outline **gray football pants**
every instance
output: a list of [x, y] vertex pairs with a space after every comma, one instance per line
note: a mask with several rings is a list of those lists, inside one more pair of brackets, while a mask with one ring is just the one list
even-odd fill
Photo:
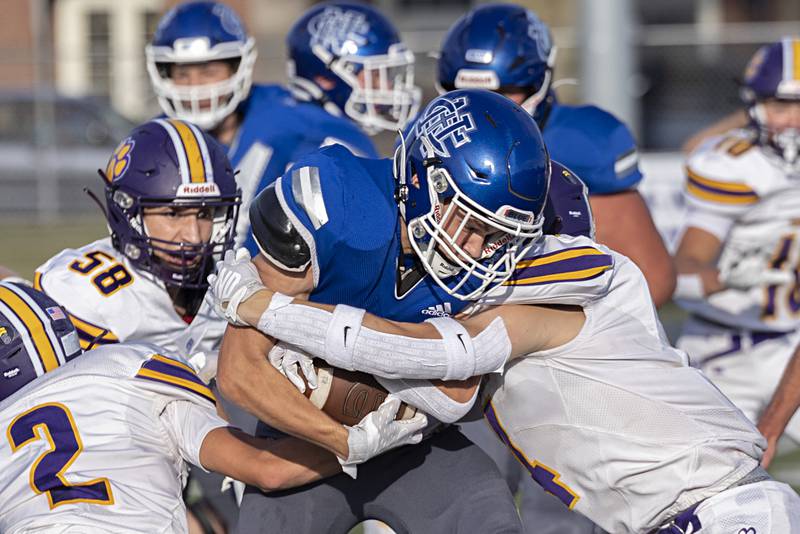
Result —
[[383, 520], [398, 534], [459, 534], [522, 533], [522, 528], [511, 493], [493, 461], [455, 427], [443, 429], [418, 445], [402, 447], [373, 459], [359, 466], [357, 480], [341, 474], [299, 489], [265, 494], [252, 487], [247, 488], [241, 506], [237, 532], [243, 534], [280, 533], [303, 534], [345, 534], [357, 523], [370, 518]]

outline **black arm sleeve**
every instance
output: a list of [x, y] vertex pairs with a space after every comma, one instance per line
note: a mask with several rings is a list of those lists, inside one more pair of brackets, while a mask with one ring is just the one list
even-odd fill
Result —
[[310, 264], [310, 249], [287, 216], [279, 202], [275, 188], [273, 183], [258, 194], [251, 203], [249, 210], [250, 223], [254, 237], [262, 253], [271, 261], [283, 269], [291, 271], [302, 271]]

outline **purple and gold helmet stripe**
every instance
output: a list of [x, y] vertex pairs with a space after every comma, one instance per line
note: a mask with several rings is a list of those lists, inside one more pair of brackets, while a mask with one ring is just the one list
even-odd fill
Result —
[[214, 182], [213, 168], [208, 147], [202, 134], [196, 127], [186, 122], [175, 119], [156, 119], [155, 122], [162, 126], [168, 133], [172, 142], [177, 155], [182, 183], [186, 184]]
[[176, 360], [155, 353], [150, 359], [143, 363], [135, 377], [139, 378], [164, 383], [193, 393], [216, 404], [215, 396], [208, 386], [198, 377], [192, 368]]
[[52, 329], [50, 317], [26, 293], [10, 284], [0, 284], [0, 312], [8, 318], [16, 330], [22, 334], [24, 344], [38, 375], [54, 370], [65, 360], [61, 347], [57, 342], [53, 344], [53, 339], [57, 339]]
[[687, 189], [690, 194], [700, 199], [725, 204], [752, 204], [758, 202], [758, 195], [754, 190], [745, 184], [724, 182], [714, 180], [700, 176], [690, 169], [687, 169], [688, 180], [687, 183]]
[[611, 256], [593, 247], [576, 247], [542, 255], [537, 258], [522, 260], [516, 266], [514, 275], [503, 285], [537, 285], [557, 282], [578, 281], [586, 280], [598, 277], [613, 267], [613, 260]]

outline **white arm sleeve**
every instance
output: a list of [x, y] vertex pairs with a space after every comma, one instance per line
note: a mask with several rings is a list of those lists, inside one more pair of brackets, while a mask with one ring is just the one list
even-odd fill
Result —
[[200, 463], [200, 450], [203, 442], [208, 433], [217, 428], [229, 426], [227, 422], [220, 418], [212, 407], [185, 400], [176, 400], [168, 403], [160, 415], [160, 421], [184, 460], [207, 471]]
[[460, 380], [501, 370], [511, 354], [511, 343], [503, 320], [498, 317], [476, 336], [471, 337], [461, 324], [450, 318], [438, 318], [430, 321], [442, 337], [437, 339], [424, 339], [385, 333], [361, 326], [365, 311], [340, 304], [332, 313], [310, 306], [290, 303], [284, 295], [276, 294], [258, 322], [257, 328], [263, 333], [291, 344], [338, 367], [390, 378], [414, 378]]
[[471, 409], [477, 397], [478, 389], [477, 387], [473, 395], [466, 403], [460, 403], [452, 399], [428, 381], [416, 379], [392, 379], [380, 377], [375, 377], [380, 385], [406, 403], [424, 412], [428, 415], [444, 423], [454, 423], [466, 415]]

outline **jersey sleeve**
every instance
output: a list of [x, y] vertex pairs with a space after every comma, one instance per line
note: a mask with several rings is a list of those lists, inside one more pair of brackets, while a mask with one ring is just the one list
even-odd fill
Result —
[[587, 184], [590, 194], [613, 194], [634, 188], [642, 179], [637, 146], [632, 134], [626, 125], [611, 114], [594, 106], [582, 106], [577, 108], [565, 107], [559, 110], [554, 122], [547, 124], [544, 131], [546, 143], [553, 159], [561, 163], [573, 171]]
[[78, 250], [67, 249], [37, 269], [34, 275], [34, 288], [44, 292], [66, 309], [77, 331], [81, 347], [86, 350], [94, 346], [119, 342], [118, 333], [114, 332], [103, 312], [109, 305], [101, 300], [105, 297], [93, 285], [93, 277], [80, 272], [81, 266], [86, 264], [85, 254]]
[[614, 259], [611, 251], [585, 237], [546, 236], [545, 246], [533, 253], [528, 255], [517, 264], [514, 273], [508, 281], [488, 294], [480, 300], [480, 305], [525, 304], [549, 304], [584, 305], [607, 294], [614, 275]]
[[[722, 241], [735, 221], [759, 201], [759, 196], [746, 177], [742, 176], [734, 159], [741, 153], [738, 147], [733, 154], [728, 146], [730, 138], [718, 137], [706, 141], [689, 157], [686, 167], [686, 185], [685, 192], [688, 210], [685, 226], [699, 228], [713, 234]], [[738, 145], [742, 139], [733, 144]]]
[[200, 462], [200, 452], [205, 437], [214, 429], [228, 426], [227, 422], [217, 415], [216, 411], [212, 407], [184, 400], [175, 400], [166, 405], [159, 418], [164, 429], [183, 459], [192, 464], [208, 471]]

